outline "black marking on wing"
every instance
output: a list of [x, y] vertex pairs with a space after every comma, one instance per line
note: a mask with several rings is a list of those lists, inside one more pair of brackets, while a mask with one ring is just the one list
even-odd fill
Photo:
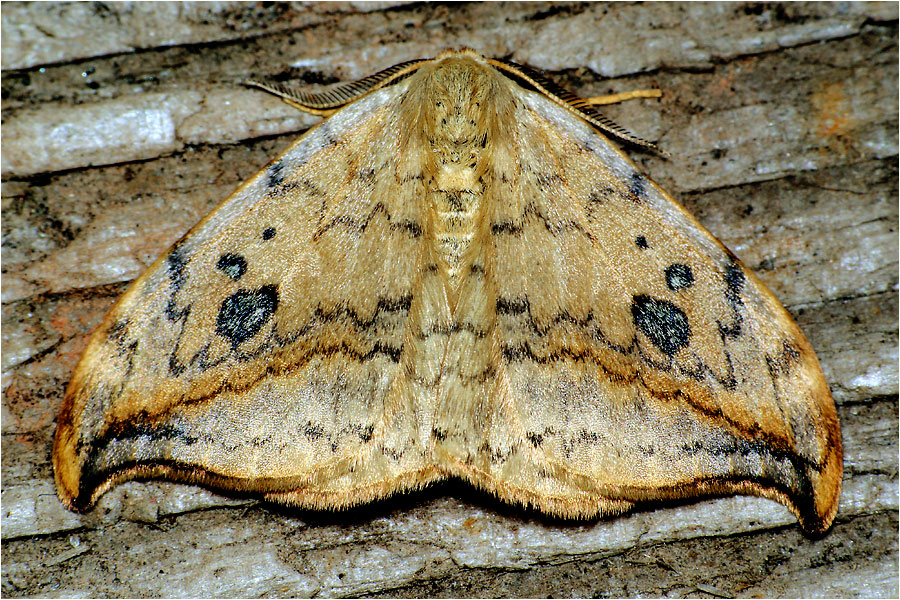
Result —
[[178, 362], [177, 355], [179, 351], [180, 341], [183, 334], [185, 325], [190, 315], [192, 307], [191, 303], [181, 308], [177, 303], [176, 296], [187, 280], [186, 268], [189, 260], [185, 255], [179, 243], [170, 251], [166, 258], [167, 269], [171, 284], [164, 312], [167, 319], [180, 328], [175, 345], [169, 357], [169, 373], [176, 378], [184, 372], [185, 367]]
[[[320, 187], [307, 178], [303, 178], [296, 183], [297, 186], [314, 198], [325, 198], [326, 194]], [[324, 126], [324, 122], [320, 127]]]
[[690, 266], [680, 263], [674, 263], [665, 268], [665, 275], [666, 283], [670, 290], [674, 291], [678, 291], [689, 288], [694, 284], [694, 276]]
[[536, 432], [527, 432], [525, 436], [535, 449], [539, 447], [544, 443], [545, 434]]
[[328, 222], [321, 226], [313, 235], [313, 240], [317, 240], [331, 229], [340, 227], [360, 233], [364, 232], [377, 215], [382, 215], [388, 223], [392, 230], [405, 232], [411, 238], [419, 238], [422, 234], [422, 226], [417, 222], [407, 219], [394, 221], [383, 203], [378, 202], [364, 219], [359, 220], [347, 215], [341, 215], [334, 217]]
[[766, 361], [769, 372], [772, 378], [775, 379], [783, 375], [790, 375], [794, 368], [800, 361], [801, 353], [793, 341], [786, 339], [782, 341], [782, 350], [778, 355], [774, 356], [766, 355]]
[[638, 202], [646, 200], [646, 185], [647, 181], [645, 176], [636, 171], [632, 173], [629, 184], [629, 195], [633, 201]]
[[[730, 435], [727, 440], [711, 443], [704, 440], [685, 442], [680, 450], [688, 455], [700, 453], [712, 456], [729, 457], [733, 463], [734, 475], [738, 481], [748, 479], [770, 485], [772, 481], [796, 503], [801, 513], [807, 515], [816, 515], [814, 487], [810, 477], [810, 471], [821, 472], [825, 464], [800, 455], [785, 441], [762, 439], [746, 439]], [[761, 464], [765, 472], [761, 476], [752, 474]], [[741, 465], [735, 457], [746, 459]], [[786, 462], [791, 466], [785, 469]]]
[[181, 248], [180, 244], [176, 244], [169, 253], [166, 258], [167, 270], [172, 287], [165, 310], [166, 317], [173, 322], [184, 321], [190, 313], [190, 305], [183, 308], [179, 308], [175, 300], [175, 296], [183, 286], [187, 279], [186, 268], [189, 261]]
[[121, 355], [127, 346], [128, 334], [128, 328], [130, 324], [130, 320], [127, 318], [123, 318], [117, 320], [108, 327], [106, 334], [108, 339], [113, 342], [117, 349], [117, 354]]
[[522, 226], [518, 226], [509, 221], [498, 223], [493, 223], [491, 226], [491, 233], [494, 235], [508, 234], [517, 235], [522, 232]]
[[[127, 441], [145, 437], [153, 441], [177, 441], [188, 446], [193, 445], [200, 441], [200, 437], [186, 431], [182, 428], [166, 423], [155, 424], [146, 422], [151, 418], [147, 411], [143, 411], [127, 422], [120, 422], [108, 430], [103, 437], [99, 439], [94, 447], [95, 451], [102, 451], [106, 449], [111, 441]], [[212, 435], [204, 434], [205, 441], [212, 441]]]
[[247, 269], [247, 262], [241, 255], [233, 253], [223, 253], [220, 257], [216, 265], [217, 268], [230, 278], [237, 281], [244, 275]]
[[358, 330], [364, 330], [370, 328], [378, 321], [381, 314], [386, 313], [408, 312], [412, 303], [412, 295], [406, 295], [398, 298], [390, 298], [380, 297], [376, 305], [373, 316], [367, 320], [363, 318], [354, 310], [347, 306], [339, 306], [329, 310], [318, 307], [315, 311], [314, 321], [325, 322], [331, 322], [342, 321], [350, 323]]
[[743, 317], [742, 313], [743, 301], [741, 297], [746, 278], [740, 265], [736, 258], [732, 257], [732, 262], [727, 266], [723, 275], [723, 279], [726, 286], [724, 294], [727, 301], [732, 308], [733, 320], [732, 324], [725, 324], [720, 321], [716, 321], [724, 343], [726, 338], [735, 338], [741, 335], [742, 331]]
[[362, 442], [366, 443], [371, 441], [374, 436], [374, 426], [371, 424], [365, 427], [358, 427], [355, 432]]
[[[730, 357], [726, 351], [726, 370], [723, 375], [700, 361], [693, 368], [688, 364], [674, 361], [672, 356], [666, 355], [667, 360], [660, 362], [644, 351], [636, 336], [628, 345], [614, 343], [599, 327], [593, 314], [589, 312], [582, 318], [574, 318], [565, 309], [541, 323], [537, 322], [531, 313], [531, 306], [527, 298], [509, 298], [499, 297], [496, 303], [497, 312], [501, 317], [517, 320], [537, 338], [545, 339], [553, 328], [570, 326], [591, 333], [591, 337], [604, 348], [624, 356], [636, 355], [638, 361], [662, 372], [667, 372], [699, 381], [706, 381], [712, 378], [728, 390], [735, 389], [736, 381]], [[543, 364], [567, 360], [591, 362], [604, 371], [604, 375], [614, 381], [626, 381], [621, 374], [609, 370], [588, 351], [574, 351], [565, 347], [556, 349], [549, 354], [534, 351], [528, 341], [518, 344], [501, 343], [501, 354], [506, 362], [528, 361]]]
[[554, 222], [541, 212], [534, 202], [529, 202], [517, 220], [511, 221], [495, 222], [491, 224], [491, 234], [496, 235], [507, 235], [520, 236], [526, 224], [535, 219], [539, 220], [547, 232], [555, 237], [562, 233], [570, 231], [576, 231], [582, 234], [589, 240], [593, 241], [593, 235], [576, 221]]
[[563, 185], [564, 181], [561, 175], [554, 173], [544, 174], [546, 173], [538, 173], [534, 172], [534, 177], [538, 187], [542, 191], [546, 191]]
[[585, 209], [585, 213], [589, 221], [595, 222], [597, 209], [601, 206], [615, 200], [619, 194], [618, 190], [611, 186], [603, 186], [589, 192]]
[[127, 317], [116, 321], [107, 329], [107, 337], [112, 343], [115, 348], [116, 354], [126, 362], [124, 377], [127, 378], [133, 373], [134, 359], [140, 341], [131, 339], [129, 333], [130, 320]]
[[228, 297], [222, 302], [217, 320], [216, 329], [217, 334], [228, 339], [234, 350], [242, 343], [256, 335], [273, 316], [278, 306], [278, 293], [275, 285], [267, 285], [255, 290], [248, 290], [242, 289]]
[[189, 260], [180, 244], [176, 244], [170, 251], [166, 258], [167, 267], [170, 280], [174, 287], [176, 292], [181, 289], [185, 282], [187, 277], [185, 272]]
[[266, 184], [266, 188], [272, 188], [280, 186], [284, 180], [284, 166], [283, 162], [279, 160], [271, 165], [268, 169], [268, 176]]
[[[216, 333], [232, 341], [231, 352], [211, 357], [211, 342], [206, 344], [185, 361], [181, 363], [177, 357], [181, 334], [179, 334], [175, 349], [170, 356], [170, 370], [174, 376], [180, 375], [190, 366], [195, 367], [201, 373], [231, 360], [242, 362], [250, 361], [276, 349], [287, 347], [319, 330], [328, 323], [346, 323], [361, 332], [377, 326], [383, 319], [383, 314], [408, 313], [413, 297], [408, 295], [397, 298], [379, 298], [374, 312], [370, 318], [363, 317], [350, 307], [343, 305], [326, 309], [320, 306], [316, 308], [311, 319], [301, 327], [280, 335], [274, 327], [252, 347], [239, 348], [240, 344], [255, 336], [271, 317], [270, 311], [277, 309], [277, 292], [272, 284], [254, 291], [241, 290], [223, 301], [218, 318]], [[304, 354], [297, 353], [291, 367], [305, 363], [313, 357], [340, 354], [358, 362], [365, 362], [377, 356], [385, 356], [393, 362], [399, 362], [403, 349], [402, 344], [398, 347], [376, 341], [368, 351], [362, 352], [344, 343], [315, 343]]]
[[635, 295], [633, 299], [631, 310], [635, 326], [661, 351], [669, 356], [673, 356], [680, 350], [689, 344], [691, 332], [686, 314], [672, 302], [643, 295]]
[[[695, 495], [678, 491], [711, 484], [715, 486], [734, 483], [742, 484], [749, 480], [763, 487], [776, 488], [794, 501], [801, 513], [815, 521], [816, 517], [814, 488], [810, 476], [812, 472], [821, 472], [824, 467], [824, 463], [799, 455], [787, 440], [762, 438], [758, 437], [749, 439], [735, 435], [730, 435], [726, 438], [715, 440], [687, 440], [676, 450], [688, 456], [703, 455], [728, 459], [731, 464], [731, 475], [702, 476], [676, 484], [671, 489], [672, 497], [682, 497]], [[612, 432], [582, 430], [562, 442], [564, 456], [569, 457], [577, 446], [593, 446], [605, 444]], [[668, 453], [673, 450], [669, 448], [656, 448], [651, 444], [636, 447], [637, 452], [645, 456], [651, 456], [659, 452]], [[638, 488], [631, 500], [640, 500], [646, 492], [644, 488]], [[661, 497], [666, 497], [664, 490], [657, 490]], [[761, 465], [764, 472], [758, 473]]]
[[527, 297], [523, 298], [509, 298], [499, 297], [496, 302], [496, 310], [499, 315], [507, 314], [518, 315], [530, 310], [530, 303]]
[[[124, 472], [152, 473], [154, 468], [163, 466], [175, 480], [185, 480], [220, 489], [234, 490], [234, 479], [205, 469], [201, 465], [188, 463], [172, 458], [169, 448], [172, 444], [191, 446], [201, 443], [216, 445], [225, 453], [234, 452], [241, 447], [258, 447], [271, 444], [271, 436], [255, 436], [237, 443], [227, 443], [209, 433], [190, 430], [170, 421], [184, 407], [176, 405], [155, 415], [143, 410], [126, 421], [114, 422], [82, 452], [85, 457], [78, 495], [73, 502], [77, 510], [86, 510], [95, 490], [111, 479]], [[298, 432], [312, 442], [325, 441], [335, 453], [350, 434], [364, 443], [374, 440], [374, 426], [370, 424], [351, 423], [331, 434], [321, 425], [308, 421], [298, 426]], [[271, 478], [269, 488], [276, 491], [279, 478]], [[267, 484], [263, 482], [260, 487], [266, 488]]]

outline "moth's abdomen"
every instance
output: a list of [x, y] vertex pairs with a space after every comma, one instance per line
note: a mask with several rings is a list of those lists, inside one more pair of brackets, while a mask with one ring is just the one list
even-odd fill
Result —
[[437, 174], [433, 181], [435, 188], [433, 192], [436, 225], [435, 229], [436, 241], [450, 279], [456, 288], [464, 261], [464, 257], [476, 232], [483, 193], [483, 184], [476, 180], [476, 172], [474, 166], [449, 161], [439, 165]]
[[432, 207], [435, 217], [435, 235], [438, 248], [443, 260], [453, 288], [457, 288], [466, 253], [470, 246], [480, 221], [483, 201], [484, 185], [481, 175], [484, 171], [482, 152], [488, 137], [485, 115], [461, 105], [463, 101], [451, 93], [435, 108], [435, 117], [441, 125], [430, 139], [427, 149], [432, 169], [430, 180]]

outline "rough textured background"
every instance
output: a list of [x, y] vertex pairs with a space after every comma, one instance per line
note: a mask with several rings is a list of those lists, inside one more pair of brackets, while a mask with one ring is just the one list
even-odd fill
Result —
[[[2, 366], [2, 592], [4, 596], [624, 596], [898, 596], [897, 241], [898, 62], [896, 4], [588, 4], [564, 3], [427, 5], [398, 3], [26, 4], [2, 4], [3, 129]], [[315, 121], [268, 96], [236, 85], [244, 76], [297, 80], [315, 86], [364, 76], [389, 65], [461, 44], [551, 71], [559, 82], [584, 95], [656, 86], [665, 90], [661, 101], [633, 101], [604, 112], [641, 137], [659, 142], [672, 159], [634, 152], [635, 159], [766, 281], [797, 319], [816, 349], [838, 404], [845, 444], [845, 488], [835, 526], [822, 540], [804, 537], [789, 512], [766, 499], [730, 498], [651, 508], [622, 518], [584, 523], [559, 522], [506, 506], [455, 482], [340, 514], [289, 511], [167, 483], [128, 483], [105, 495], [97, 509], [82, 517], [63, 510], [54, 493], [49, 459], [54, 422], [66, 384], [90, 332], [132, 279], [197, 220]]]

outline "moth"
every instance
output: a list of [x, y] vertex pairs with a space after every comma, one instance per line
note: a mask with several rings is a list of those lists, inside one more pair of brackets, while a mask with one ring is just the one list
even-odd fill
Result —
[[65, 393], [52, 457], [59, 496], [68, 508], [85, 512], [113, 485], [135, 478], [162, 478], [259, 496], [269, 501], [314, 509], [341, 509], [452, 477], [470, 483], [506, 501], [570, 519], [615, 515], [646, 502], [730, 494], [760, 495], [786, 505], [808, 532], [824, 532], [835, 517], [842, 480], [842, 440], [835, 407], [815, 354], [791, 317], [764, 284], [677, 202], [642, 173], [606, 136], [642, 143], [578, 98], [525, 67], [463, 49], [400, 64], [357, 82], [317, 95], [275, 86], [266, 87], [302, 110], [328, 117], [238, 189], [136, 280], [94, 333]]

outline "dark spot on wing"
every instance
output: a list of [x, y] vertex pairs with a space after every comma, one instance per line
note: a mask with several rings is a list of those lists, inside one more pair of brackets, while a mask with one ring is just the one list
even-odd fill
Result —
[[374, 435], [374, 425], [369, 425], [363, 428], [359, 428], [356, 432], [358, 436], [362, 442], [369, 442], [373, 439]]
[[236, 281], [240, 279], [245, 273], [247, 269], [247, 261], [240, 255], [232, 253], [223, 253], [220, 257], [217, 263], [216, 267], [232, 279]]
[[276, 187], [282, 184], [284, 180], [283, 172], [284, 168], [284, 164], [280, 160], [268, 167], [268, 179], [266, 184], [268, 188]]
[[127, 332], [130, 322], [128, 318], [116, 320], [107, 330], [107, 336], [117, 344], [124, 340], [127, 336]]
[[175, 297], [186, 282], [187, 280], [186, 268], [189, 260], [179, 243], [172, 249], [166, 257], [166, 261], [169, 279], [172, 283], [172, 288], [169, 294], [165, 310], [166, 317], [173, 322], [185, 319], [190, 312], [190, 305], [182, 308], [178, 306]]
[[498, 314], [521, 314], [525, 312], [529, 309], [529, 301], [525, 298], [517, 298], [509, 299], [501, 297], [497, 299], [496, 306], [496, 310]]
[[782, 341], [782, 349], [780, 353], [774, 356], [766, 356], [767, 365], [772, 376], [776, 377], [784, 375], [790, 375], [795, 367], [799, 364], [801, 356], [800, 350], [793, 341], [786, 339]]
[[310, 420], [304, 424], [300, 428], [304, 436], [311, 441], [317, 441], [326, 437], [326, 430], [320, 425], [314, 425]]
[[273, 227], [267, 227], [262, 233], [262, 239], [268, 241], [275, 237], [276, 233], [276, 229]]
[[648, 244], [646, 238], [642, 235], [638, 235], [635, 240], [635, 243], [637, 247], [641, 249], [645, 249], [648, 248]]
[[228, 339], [232, 344], [233, 348], [237, 348], [241, 343], [253, 337], [272, 317], [278, 305], [278, 293], [275, 285], [266, 285], [256, 290], [240, 290], [225, 299], [222, 303], [217, 320], [216, 329], [217, 334]]
[[642, 201], [645, 199], [646, 191], [646, 179], [642, 174], [635, 171], [631, 176], [629, 186], [629, 193], [634, 201]]
[[522, 232], [522, 228], [509, 221], [500, 223], [493, 223], [491, 226], [491, 233], [494, 235], [508, 234], [517, 235]]
[[730, 325], [719, 321], [718, 325], [721, 335], [732, 338], [739, 337], [742, 333], [742, 327], [743, 319], [742, 310], [743, 302], [741, 295], [745, 282], [745, 276], [740, 266], [737, 262], [733, 262], [726, 267], [723, 278], [726, 285], [724, 292], [725, 298], [731, 307], [733, 314], [733, 321]]
[[179, 243], [169, 253], [166, 258], [169, 277], [177, 291], [181, 288], [186, 280], [186, 274], [185, 272], [188, 260]]
[[542, 434], [535, 432], [527, 432], [526, 437], [532, 445], [533, 447], [537, 448], [541, 446], [544, 440], [544, 436]]
[[691, 333], [686, 314], [677, 306], [671, 302], [644, 295], [638, 295], [633, 298], [631, 310], [636, 327], [661, 351], [667, 355], [672, 356], [688, 345]]
[[679, 263], [672, 263], [665, 270], [666, 285], [673, 291], [679, 291], [691, 287], [694, 282], [694, 276], [691, 268], [687, 265]]
[[404, 220], [391, 225], [392, 229], [405, 230], [411, 238], [416, 238], [422, 235], [422, 227], [414, 221], [410, 220]]
[[728, 289], [729, 299], [738, 299], [745, 282], [745, 276], [740, 266], [736, 263], [732, 263], [726, 268], [725, 279]]

